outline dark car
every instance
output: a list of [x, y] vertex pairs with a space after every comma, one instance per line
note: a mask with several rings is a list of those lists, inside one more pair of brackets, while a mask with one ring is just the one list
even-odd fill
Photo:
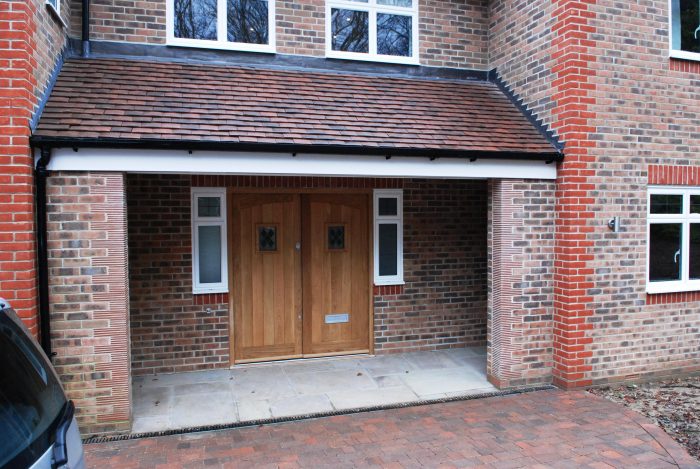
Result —
[[83, 450], [77, 423], [74, 417], [74, 405], [67, 397], [50, 362], [36, 341], [7, 303], [0, 298], [0, 355], [2, 362], [0, 366], [0, 468], [23, 468], [50, 469], [59, 468], [80, 469], [84, 468]]

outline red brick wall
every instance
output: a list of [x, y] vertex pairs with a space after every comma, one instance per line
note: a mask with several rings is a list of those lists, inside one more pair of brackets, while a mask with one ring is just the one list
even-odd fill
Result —
[[[375, 303], [375, 345], [378, 353], [458, 347], [486, 343], [486, 187], [484, 183], [466, 181], [382, 180], [348, 178], [320, 178], [196, 176], [191, 179], [194, 186], [278, 187], [314, 188], [325, 187], [373, 188], [403, 187], [405, 218], [405, 287], [379, 288]], [[134, 374], [183, 371], [228, 366], [228, 295], [191, 295], [190, 176], [129, 175], [128, 182], [131, 312], [132, 368]]]
[[[697, 85], [697, 66], [668, 58], [668, 1], [650, 0], [622, 5], [611, 0], [565, 1], [529, 3], [532, 13], [516, 19], [518, 1], [502, 2], [502, 22], [492, 28], [491, 59], [526, 104], [554, 128], [566, 144], [566, 159], [559, 169], [557, 200], [557, 247], [555, 315], [555, 382], [567, 388], [700, 369], [700, 356], [697, 349], [700, 312], [696, 294], [646, 295], [646, 185], [656, 178], [651, 165], [683, 167], [682, 174], [693, 175], [700, 166], [694, 155], [700, 154], [696, 105], [700, 97]], [[620, 215], [623, 229], [615, 234], [606, 227], [608, 219]]]
[[[432, 66], [475, 69], [487, 69], [488, 35], [487, 2], [483, 0], [469, 0], [458, 2], [451, 0], [419, 0], [420, 59], [422, 64]], [[95, 40], [166, 44], [166, 0], [123, 0], [116, 4], [111, 0], [91, 0], [91, 37]], [[325, 0], [307, 0], [301, 3], [288, 0], [278, 0], [276, 4], [277, 53], [316, 56], [325, 56]], [[80, 5], [76, 0], [72, 19], [73, 29], [76, 33], [80, 31]]]
[[486, 212], [487, 188], [485, 182], [465, 181], [406, 180], [404, 185], [404, 276], [406, 284], [401, 289], [381, 287], [374, 298], [375, 326], [375, 353], [444, 349], [486, 344]]
[[488, 311], [489, 316], [487, 373], [490, 380], [500, 388], [546, 383], [551, 382], [553, 363], [553, 332], [554, 210], [554, 184], [550, 182], [508, 180], [491, 180], [489, 184], [488, 229], [488, 285], [489, 290]]
[[109, 433], [129, 430], [131, 422], [131, 385], [129, 361], [126, 207], [123, 175], [118, 173], [56, 173], [48, 179], [48, 235], [52, 345], [55, 352], [54, 364], [68, 395], [76, 403], [78, 423], [83, 434]]
[[192, 295], [192, 273], [190, 203], [190, 176], [166, 176], [128, 175], [128, 205], [130, 304], [131, 315], [132, 371], [134, 375], [154, 373], [187, 371], [229, 366], [229, 320], [228, 299], [220, 295]]
[[48, 13], [43, 0], [5, 0], [0, 3], [0, 277], [0, 295], [9, 301], [32, 332], [38, 333], [35, 248], [32, 157], [29, 150], [30, 122], [36, 111], [40, 97], [44, 92], [64, 41], [62, 26]]

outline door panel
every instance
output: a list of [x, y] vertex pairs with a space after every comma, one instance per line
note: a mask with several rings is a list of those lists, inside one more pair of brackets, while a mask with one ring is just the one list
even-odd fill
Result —
[[302, 216], [303, 300], [303, 354], [308, 355], [367, 352], [369, 348], [369, 272], [368, 196], [364, 195], [311, 194], [302, 196]]
[[297, 245], [300, 241], [300, 200], [297, 194], [234, 194], [232, 203], [233, 283], [234, 319], [233, 324], [233, 355], [235, 362], [258, 361], [300, 357], [302, 352], [301, 341], [301, 292], [301, 258]]

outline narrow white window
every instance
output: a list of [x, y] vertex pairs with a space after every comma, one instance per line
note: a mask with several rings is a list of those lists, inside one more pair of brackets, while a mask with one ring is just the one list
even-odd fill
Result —
[[418, 9], [417, 0], [326, 0], [326, 57], [412, 64], [417, 64], [419, 60], [418, 51]]
[[61, 0], [45, 0], [45, 3], [49, 9], [53, 11], [53, 13], [54, 13], [60, 17], [61, 9]]
[[375, 190], [373, 207], [374, 215], [374, 285], [396, 285], [404, 283], [403, 273], [403, 195], [401, 190]]
[[227, 279], [226, 228], [226, 188], [192, 188], [192, 248], [193, 270], [193, 293], [220, 293], [228, 291]]
[[670, 55], [677, 58], [693, 60], [700, 60], [700, 0], [669, 0], [670, 6], [670, 28], [671, 32], [670, 37]]
[[649, 191], [648, 208], [648, 262], [647, 293], [662, 293], [700, 290], [700, 188], [651, 187]]
[[275, 4], [274, 0], [167, 0], [167, 44], [179, 46], [236, 50], [256, 52], [275, 52]]

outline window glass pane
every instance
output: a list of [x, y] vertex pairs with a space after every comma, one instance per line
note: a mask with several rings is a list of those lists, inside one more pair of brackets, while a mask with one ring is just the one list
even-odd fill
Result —
[[197, 211], [198, 217], [220, 217], [220, 197], [197, 197], [197, 204], [198, 206]]
[[681, 214], [683, 210], [683, 196], [679, 194], [651, 194], [651, 209], [650, 213], [655, 214]]
[[217, 40], [217, 0], [174, 0], [174, 35], [178, 38], [183, 38], [209, 40]]
[[199, 280], [201, 284], [212, 283], [219, 283], [222, 281], [221, 274], [221, 264], [222, 260], [221, 243], [221, 226], [198, 226], [199, 248]]
[[377, 0], [377, 4], [380, 5], [394, 6], [401, 7], [406, 7], [410, 8], [412, 5], [412, 1], [410, 0]]
[[378, 246], [379, 250], [379, 276], [393, 276], [398, 274], [397, 263], [398, 254], [397, 249], [397, 224], [379, 224], [378, 228], [379, 234]]
[[657, 224], [655, 223], [650, 225], [650, 237], [649, 281], [668, 281], [681, 279], [681, 267], [682, 263], [681, 254], [682, 224], [668, 223], [670, 224]]
[[231, 42], [235, 42], [255, 44], [268, 44], [268, 2], [265, 0], [228, 0], [227, 5], [227, 40]]
[[700, 53], [700, 2], [697, 0], [673, 0], [673, 48], [679, 50], [691, 52]]
[[690, 229], [689, 273], [689, 279], [700, 279], [700, 224], [690, 224]]
[[396, 216], [398, 213], [397, 198], [392, 197], [390, 198], [378, 198], [378, 216]]
[[368, 53], [369, 37], [369, 19], [368, 12], [355, 11], [351, 10], [333, 8], [331, 20], [332, 36], [332, 50], [364, 53]]
[[412, 19], [410, 16], [387, 14], [377, 13], [377, 50], [378, 54], [398, 56], [412, 56]]
[[700, 195], [690, 195], [690, 213], [695, 214], [700, 214]]

